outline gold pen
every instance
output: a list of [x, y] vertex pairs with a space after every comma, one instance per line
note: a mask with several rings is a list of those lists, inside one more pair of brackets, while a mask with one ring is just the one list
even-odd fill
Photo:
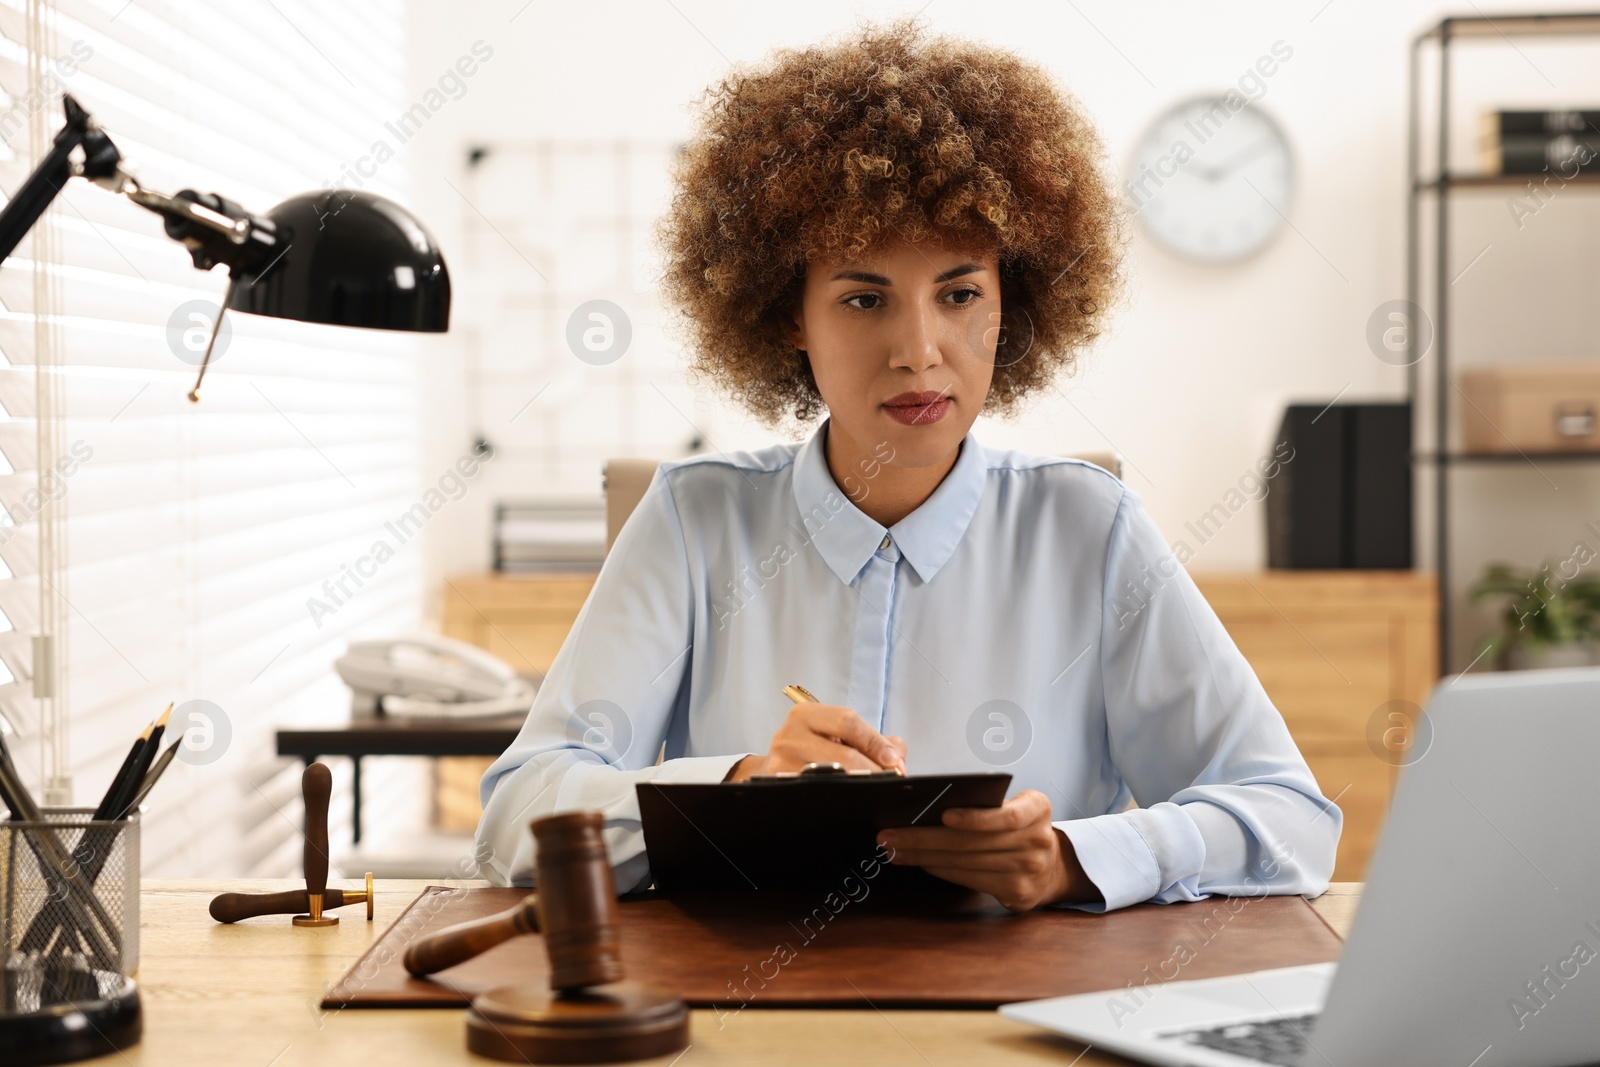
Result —
[[[794, 684], [784, 686], [783, 693], [795, 703], [810, 702], [819, 703], [816, 697], [802, 686]], [[896, 766], [888, 769], [898, 776], [904, 777], [905, 773], [901, 766]]]

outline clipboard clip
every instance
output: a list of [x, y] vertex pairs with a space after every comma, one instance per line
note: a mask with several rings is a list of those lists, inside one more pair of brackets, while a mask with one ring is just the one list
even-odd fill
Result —
[[905, 776], [899, 768], [878, 770], [848, 769], [838, 762], [813, 762], [807, 764], [799, 771], [785, 771], [751, 775], [748, 781], [763, 780], [813, 779], [860, 778], [899, 778]]

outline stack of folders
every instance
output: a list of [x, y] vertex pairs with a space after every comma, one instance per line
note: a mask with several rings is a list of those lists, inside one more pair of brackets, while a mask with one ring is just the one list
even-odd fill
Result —
[[605, 557], [606, 539], [605, 505], [602, 499], [590, 497], [562, 497], [539, 500], [497, 502], [495, 509], [494, 542], [494, 570], [503, 572], [526, 571], [576, 571], [597, 570]]
[[1488, 175], [1533, 175], [1548, 172], [1562, 179], [1569, 179], [1586, 170], [1593, 169], [1600, 156], [1600, 109], [1552, 109], [1548, 110], [1501, 110], [1486, 112], [1483, 118], [1480, 143], [1482, 169]]

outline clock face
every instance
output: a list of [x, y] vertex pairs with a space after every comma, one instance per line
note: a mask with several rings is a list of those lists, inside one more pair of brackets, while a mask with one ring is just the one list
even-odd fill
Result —
[[1235, 93], [1191, 99], [1172, 107], [1151, 125], [1136, 147], [1131, 176], [1125, 184], [1132, 205], [1150, 235], [1172, 252], [1200, 262], [1220, 263], [1243, 259], [1264, 248], [1285, 224], [1293, 186], [1293, 162], [1287, 139], [1276, 121]]

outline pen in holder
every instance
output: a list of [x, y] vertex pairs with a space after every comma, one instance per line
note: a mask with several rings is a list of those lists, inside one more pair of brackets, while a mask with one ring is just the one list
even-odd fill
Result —
[[38, 821], [0, 820], [0, 1043], [5, 1062], [57, 1062], [104, 1054], [137, 1043], [141, 1026], [138, 994], [130, 977], [139, 959], [140, 817], [136, 811], [123, 820], [95, 820], [91, 808], [44, 809]]

